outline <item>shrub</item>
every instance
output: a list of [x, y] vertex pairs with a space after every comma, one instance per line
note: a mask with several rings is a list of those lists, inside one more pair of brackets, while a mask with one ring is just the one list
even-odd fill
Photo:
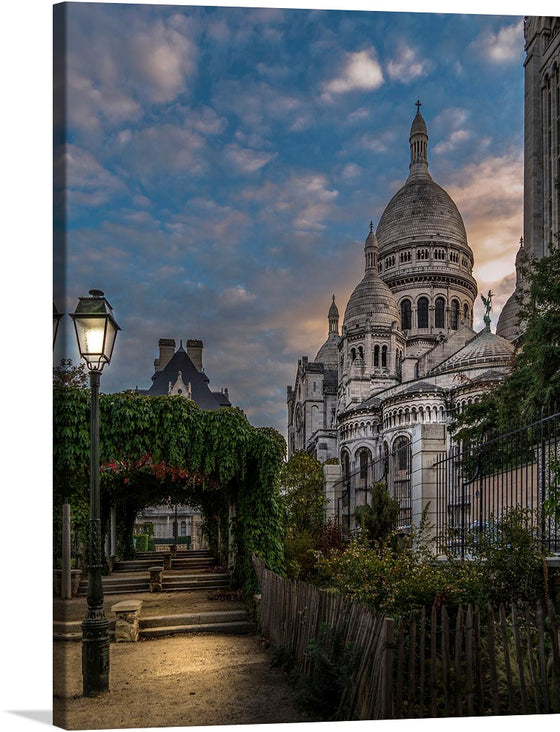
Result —
[[134, 545], [136, 552], [144, 552], [148, 551], [149, 542], [149, 538], [148, 534], [140, 534], [133, 537]]
[[397, 525], [400, 508], [399, 499], [391, 498], [384, 482], [379, 481], [372, 486], [370, 503], [356, 508], [355, 516], [367, 540], [372, 546], [378, 543], [386, 541]]
[[309, 677], [303, 675], [299, 681], [298, 701], [302, 707], [320, 721], [326, 721], [333, 720], [339, 711], [343, 693], [349, 676], [353, 670], [356, 660], [356, 654], [350, 645], [344, 643], [342, 632], [323, 624], [320, 629], [318, 637], [310, 641], [307, 653], [310, 663], [311, 673]]

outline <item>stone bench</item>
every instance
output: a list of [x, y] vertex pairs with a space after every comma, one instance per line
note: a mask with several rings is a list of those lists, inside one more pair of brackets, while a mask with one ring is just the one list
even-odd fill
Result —
[[117, 603], [111, 607], [111, 611], [115, 614], [115, 642], [135, 642], [139, 640], [139, 621], [142, 605], [142, 600], [129, 600]]

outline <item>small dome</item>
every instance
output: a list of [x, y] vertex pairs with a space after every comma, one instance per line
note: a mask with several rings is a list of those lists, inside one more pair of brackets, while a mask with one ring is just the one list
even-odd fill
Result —
[[344, 324], [348, 330], [358, 326], [364, 327], [367, 318], [371, 319], [373, 325], [380, 325], [390, 328], [394, 322], [400, 330], [400, 313], [394, 296], [390, 289], [380, 278], [376, 271], [369, 270], [354, 290], [348, 302], [344, 317]]
[[499, 335], [493, 333], [488, 329], [484, 329], [473, 338], [462, 348], [432, 371], [433, 374], [442, 373], [486, 365], [493, 367], [504, 366], [509, 366], [515, 349], [510, 342]]
[[323, 363], [326, 367], [330, 367], [332, 369], [338, 369], [338, 344], [340, 340], [340, 336], [335, 333], [330, 333], [328, 338], [318, 351], [314, 361], [319, 363]]
[[427, 127], [424, 119], [419, 110], [418, 111], [413, 120], [411, 127], [410, 133], [410, 137], [416, 134], [423, 134], [427, 136]]
[[518, 301], [518, 292], [516, 289], [506, 302], [499, 317], [496, 330], [497, 335], [509, 341], [514, 341], [520, 334], [521, 330], [519, 326], [519, 313], [520, 305]]
[[335, 296], [333, 295], [332, 299], [332, 303], [329, 309], [328, 316], [330, 318], [337, 318], [339, 317], [339, 313], [338, 308], [335, 301]]

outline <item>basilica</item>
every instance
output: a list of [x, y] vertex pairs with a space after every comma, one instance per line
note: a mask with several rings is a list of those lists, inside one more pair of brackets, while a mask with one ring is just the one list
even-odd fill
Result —
[[[332, 514], [345, 517], [350, 525], [355, 507], [366, 501], [368, 486], [381, 477], [389, 480], [391, 492], [401, 499], [401, 524], [408, 525], [414, 520], [413, 483], [415, 464], [449, 448], [448, 424], [453, 416], [506, 376], [510, 368], [517, 331], [510, 312], [498, 326], [499, 335], [490, 331], [491, 296], [484, 298], [487, 305], [484, 330], [473, 331], [473, 309], [478, 286], [472, 274], [474, 260], [460, 212], [448, 193], [432, 179], [429, 168], [428, 131], [418, 103], [409, 134], [410, 160], [408, 179], [387, 204], [375, 230], [371, 222], [364, 246], [364, 275], [348, 299], [341, 324], [339, 310], [334, 295], [328, 311], [328, 336], [313, 360], [303, 356], [298, 363], [294, 386], [287, 389], [289, 454], [303, 449], [325, 463], [326, 488]], [[518, 279], [522, 279], [523, 245], [518, 256]], [[425, 501], [426, 483], [423, 478], [419, 509]]]

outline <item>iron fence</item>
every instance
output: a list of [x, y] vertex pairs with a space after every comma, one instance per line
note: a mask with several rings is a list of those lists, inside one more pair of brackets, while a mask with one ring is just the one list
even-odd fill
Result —
[[354, 525], [353, 518], [355, 510], [360, 506], [369, 504], [373, 485], [378, 482], [383, 482], [386, 486], [390, 496], [399, 500], [400, 507], [398, 520], [397, 531], [408, 532], [411, 527], [412, 519], [411, 496], [411, 442], [407, 439], [403, 439], [392, 452], [388, 452], [374, 460], [370, 458], [356, 470], [344, 474], [345, 468], [343, 462], [343, 478], [333, 485], [334, 495], [338, 496], [336, 506], [336, 515], [338, 523], [347, 531], [352, 532]]
[[554, 496], [560, 499], [560, 412], [553, 410], [547, 414], [543, 410], [537, 419], [511, 432], [474, 444], [455, 444], [447, 454], [442, 452], [434, 466], [436, 473], [436, 500], [435, 521], [437, 551], [464, 558], [480, 541], [495, 538], [498, 520], [510, 509], [517, 508], [525, 510], [529, 524], [544, 549], [550, 553], [560, 552], [560, 520], [551, 507]]

